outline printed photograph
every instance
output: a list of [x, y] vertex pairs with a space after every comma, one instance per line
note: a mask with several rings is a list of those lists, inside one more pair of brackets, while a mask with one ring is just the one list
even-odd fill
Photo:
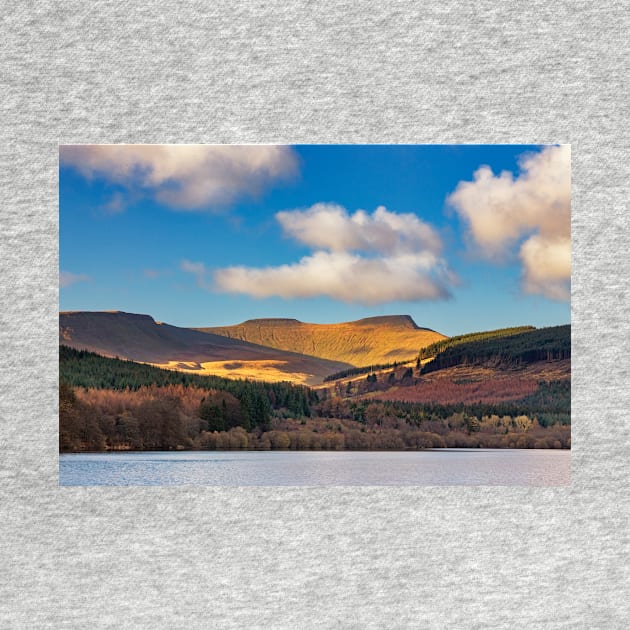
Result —
[[562, 486], [570, 483], [571, 413], [571, 154], [569, 145], [253, 145], [61, 145], [59, 149], [59, 484], [66, 486]]

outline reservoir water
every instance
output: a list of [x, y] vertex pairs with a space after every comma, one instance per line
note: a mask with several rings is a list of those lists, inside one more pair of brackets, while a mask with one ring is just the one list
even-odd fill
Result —
[[163, 486], [186, 485], [221, 486], [406, 486], [479, 485], [520, 486], [559, 486], [570, 484], [570, 451], [553, 450], [467, 449], [439, 449], [424, 451], [263, 451], [194, 451], [61, 454], [59, 458], [59, 484], [63, 486]]

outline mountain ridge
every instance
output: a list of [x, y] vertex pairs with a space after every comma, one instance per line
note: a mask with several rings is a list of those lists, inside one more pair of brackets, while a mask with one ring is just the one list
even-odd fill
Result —
[[447, 337], [431, 329], [419, 327], [410, 315], [386, 315], [365, 318], [354, 321], [329, 324], [306, 323], [295, 319], [281, 318], [268, 318], [248, 320], [231, 326], [195, 327], [194, 330], [209, 334], [215, 334], [252, 343], [330, 360], [342, 361], [356, 367], [363, 367], [375, 363], [388, 363], [416, 358], [421, 348]]
[[106, 356], [123, 358], [134, 361], [182, 371], [238, 378], [252, 378], [271, 381], [287, 380], [298, 383], [311, 384], [318, 383], [328, 374], [349, 365], [345, 362], [329, 360], [251, 343], [245, 341], [157, 322], [149, 315], [129, 313], [118, 311], [65, 311], [59, 313], [59, 343], [77, 349], [84, 349]]
[[232, 378], [251, 378], [265, 380], [285, 380], [312, 385], [320, 383], [329, 374], [352, 367], [413, 359], [421, 348], [447, 337], [431, 329], [419, 327], [410, 315], [384, 315], [333, 324], [317, 324], [305, 323], [293, 318], [255, 318], [232, 326], [201, 328], [184, 328], [157, 321], [151, 315], [117, 310], [95, 311], [72, 310], [59, 312], [59, 342], [77, 349], [86, 349], [106, 356], [117, 357], [182, 371], [225, 376]]
[[[384, 325], [397, 326], [419, 330], [435, 331], [429, 328], [419, 327], [410, 315], [383, 315], [381, 316], [373, 316], [345, 322], [327, 324], [323, 324], [308, 322], [304, 322], [295, 318], [255, 318], [246, 320], [233, 326], [256, 325], [278, 325], [276, 326], [288, 325], [337, 326], [341, 324], [351, 325]], [[218, 326], [216, 327], [190, 327], [193, 329], [202, 330], [206, 328], [225, 328], [228, 326]]]

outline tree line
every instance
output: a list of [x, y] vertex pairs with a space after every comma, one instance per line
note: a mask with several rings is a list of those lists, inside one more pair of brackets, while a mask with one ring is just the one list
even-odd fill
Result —
[[264, 423], [272, 410], [285, 409], [295, 415], [310, 415], [310, 405], [318, 401], [318, 392], [305, 386], [282, 382], [271, 383], [241, 379], [229, 379], [216, 376], [205, 376], [165, 369], [116, 358], [109, 358], [84, 350], [77, 350], [61, 344], [60, 349], [60, 382], [73, 387], [135, 391], [146, 386], [159, 386], [179, 385], [206, 390], [218, 390], [228, 392], [240, 402], [243, 417], [249, 417], [253, 425]]
[[460, 365], [478, 365], [489, 364], [508, 367], [523, 365], [537, 361], [567, 359], [571, 357], [571, 325], [565, 325], [531, 330], [530, 331], [463, 342], [448, 346], [436, 354], [433, 360], [421, 367], [421, 374]]
[[536, 391], [518, 400], [494, 403], [460, 403], [443, 404], [428, 402], [410, 402], [398, 400], [356, 399], [333, 397], [321, 401], [313, 407], [313, 414], [317, 416], [327, 416], [364, 421], [367, 408], [375, 403], [384, 416], [406, 421], [417, 427], [427, 420], [445, 420], [456, 414], [464, 414], [468, 416], [480, 418], [487, 416], [513, 417], [526, 415], [537, 418], [542, 427], [552, 426], [556, 424], [571, 425], [571, 384], [569, 380], [549, 381], [539, 381]]
[[480, 332], [476, 332], [450, 337], [431, 344], [420, 350], [418, 356], [420, 360], [431, 358], [444, 351], [455, 346], [475, 341], [482, 341], [492, 339], [496, 337], [505, 337], [535, 330], [535, 326], [519, 326]]
[[411, 359], [408, 361], [400, 361], [383, 364], [375, 364], [370, 366], [350, 368], [342, 370], [326, 376], [323, 380], [323, 382], [328, 382], [352, 376], [364, 374], [370, 374], [375, 371], [380, 370], [384, 370], [390, 368], [396, 368], [415, 359]]
[[474, 415], [485, 409], [432, 407], [397, 402], [355, 401], [333, 398], [314, 405], [313, 416], [297, 418], [275, 410], [267, 424], [252, 426], [241, 415], [239, 401], [227, 392], [206, 390], [178, 385], [142, 387], [135, 391], [73, 388], [61, 383], [59, 406], [59, 443], [61, 452], [120, 450], [239, 449], [351, 450], [443, 448], [448, 447], [525, 448], [570, 448], [570, 425], [559, 423], [544, 425], [539, 415], [522, 413]]

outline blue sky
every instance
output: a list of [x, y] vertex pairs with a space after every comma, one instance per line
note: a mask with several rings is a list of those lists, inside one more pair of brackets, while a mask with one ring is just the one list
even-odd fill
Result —
[[250, 146], [234, 147], [167, 145], [89, 145], [60, 148], [60, 310], [117, 310], [150, 314], [157, 320], [180, 326], [226, 325], [258, 317], [290, 317], [317, 323], [345, 321], [374, 315], [410, 314], [418, 324], [450, 335], [522, 324], [545, 326], [570, 322], [570, 155], [568, 147], [499, 145], [338, 145], [279, 147]]

